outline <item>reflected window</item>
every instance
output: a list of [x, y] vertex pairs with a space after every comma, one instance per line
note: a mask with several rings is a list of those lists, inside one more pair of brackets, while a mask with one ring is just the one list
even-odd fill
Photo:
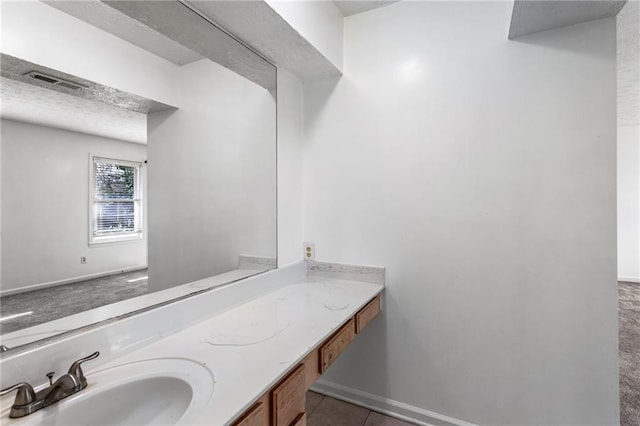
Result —
[[141, 163], [136, 162], [98, 157], [93, 157], [91, 170], [91, 182], [92, 194], [90, 244], [110, 243], [141, 239], [143, 230], [142, 211]]

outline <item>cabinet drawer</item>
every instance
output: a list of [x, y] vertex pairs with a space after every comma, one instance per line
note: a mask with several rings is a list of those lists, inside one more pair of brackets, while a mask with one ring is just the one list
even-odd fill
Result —
[[289, 426], [299, 419], [300, 414], [305, 412], [306, 393], [305, 378], [306, 378], [304, 365], [299, 365], [296, 369], [273, 390], [271, 395], [272, 401], [272, 425], [277, 426]]
[[269, 426], [269, 420], [267, 408], [263, 402], [258, 402], [241, 417], [238, 421], [234, 423], [234, 426]]
[[320, 347], [320, 373], [324, 373], [328, 368], [344, 350], [355, 337], [355, 322], [352, 317], [338, 332], [336, 332], [332, 338]]
[[380, 306], [381, 302], [380, 295], [378, 295], [362, 309], [356, 314], [356, 333], [360, 333], [364, 328], [380, 311]]

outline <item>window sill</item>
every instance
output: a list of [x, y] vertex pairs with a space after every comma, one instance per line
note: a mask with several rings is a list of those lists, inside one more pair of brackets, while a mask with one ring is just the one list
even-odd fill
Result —
[[90, 247], [128, 243], [133, 243], [138, 242], [144, 240], [142, 232], [139, 233], [120, 235], [109, 236], [91, 237], [89, 243]]

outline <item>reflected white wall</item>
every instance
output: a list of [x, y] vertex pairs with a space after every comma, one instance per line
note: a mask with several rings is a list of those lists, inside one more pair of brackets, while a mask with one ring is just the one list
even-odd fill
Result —
[[[3, 119], [1, 123], [2, 180], [3, 184], [2, 199], [2, 291], [3, 295], [40, 288], [44, 286], [64, 283], [127, 270], [147, 267], [147, 238], [116, 245], [109, 244], [89, 247], [89, 186], [90, 182], [89, 163], [91, 155], [141, 162], [146, 161], [146, 146], [77, 132]], [[81, 255], [87, 258], [87, 264], [80, 264]]]
[[617, 15], [617, 32], [618, 124], [617, 146], [618, 150], [618, 188], [617, 192], [618, 206], [618, 280], [623, 281], [640, 283], [640, 2], [630, 0]]
[[206, 59], [182, 66], [179, 79], [181, 89], [180, 110], [148, 114], [149, 247], [149, 282], [151, 292], [237, 269], [239, 254], [275, 258], [276, 236], [276, 192], [275, 97], [268, 91], [219, 65]]

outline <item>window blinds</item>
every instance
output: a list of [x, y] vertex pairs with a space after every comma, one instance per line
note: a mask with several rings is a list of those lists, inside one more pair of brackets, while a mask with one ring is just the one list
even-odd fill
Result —
[[93, 228], [93, 236], [112, 236], [122, 234], [141, 233], [140, 211], [139, 164], [94, 157], [93, 191], [94, 195], [93, 204], [94, 219]]

